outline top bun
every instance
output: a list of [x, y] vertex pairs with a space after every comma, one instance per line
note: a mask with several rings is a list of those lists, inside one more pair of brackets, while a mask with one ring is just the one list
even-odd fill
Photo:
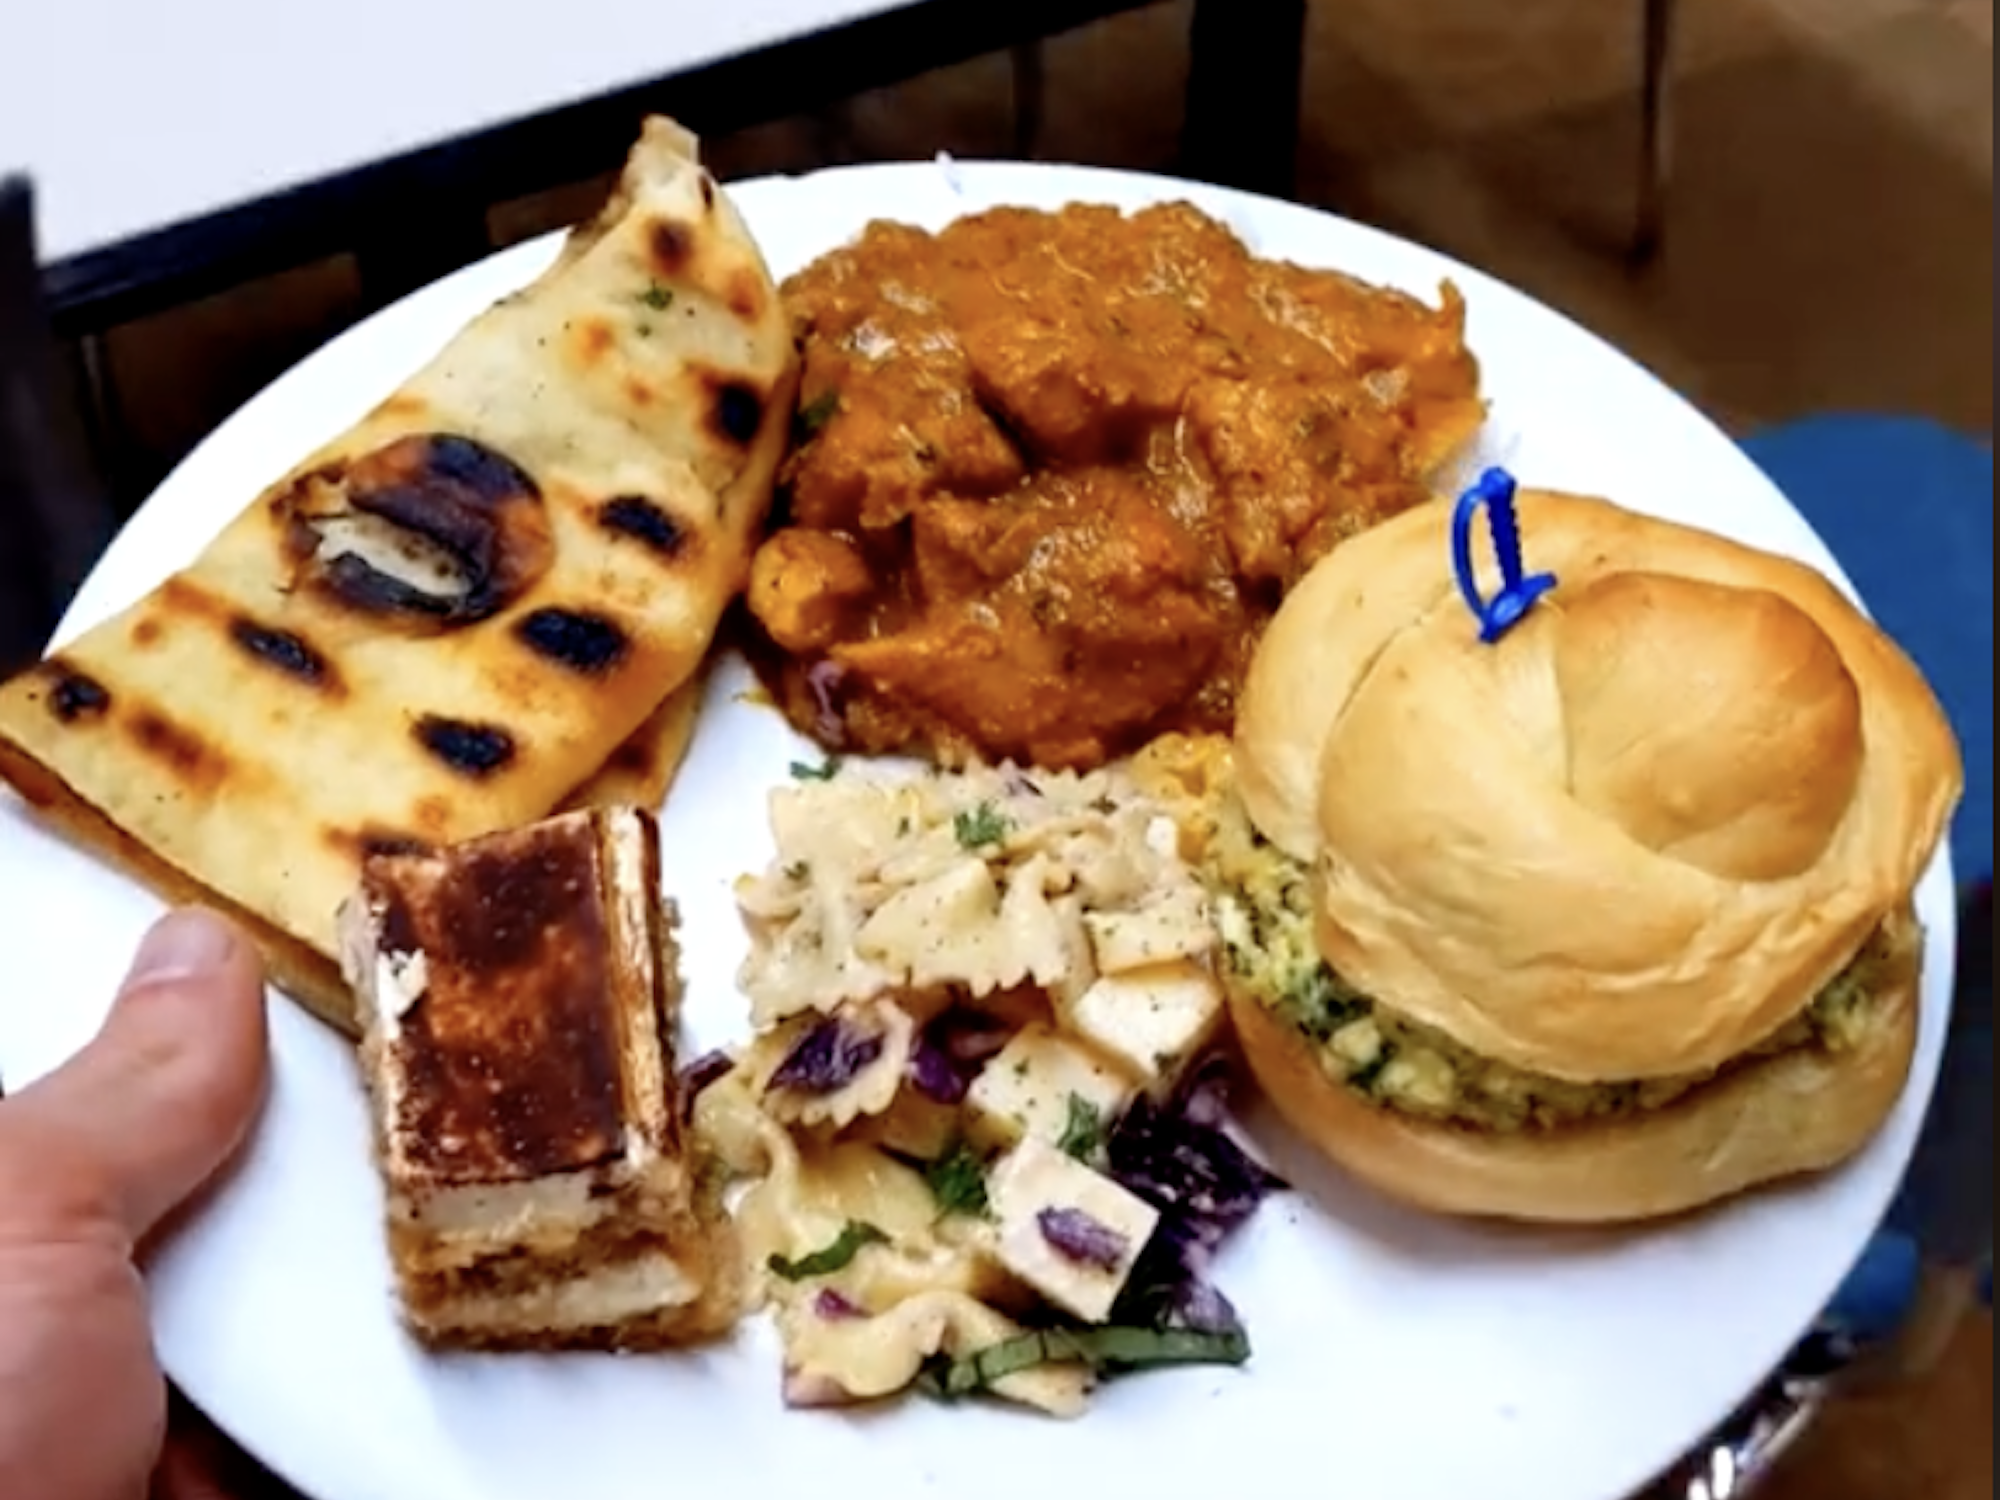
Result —
[[1523, 490], [1515, 499], [1527, 567], [1555, 573], [1559, 583], [1497, 644], [1485, 644], [1457, 592], [1450, 561], [1452, 507], [1428, 504], [1348, 541], [1316, 566], [1286, 600], [1257, 650], [1240, 705], [1236, 751], [1243, 798], [1260, 831], [1297, 860], [1315, 865], [1321, 955], [1353, 985], [1499, 1063], [1579, 1082], [1627, 1080], [1716, 1069], [1792, 1021], [1909, 894], [1933, 855], [1963, 785], [1960, 751], [1933, 693], [1912, 662], [1827, 579], [1802, 564], [1592, 499]]

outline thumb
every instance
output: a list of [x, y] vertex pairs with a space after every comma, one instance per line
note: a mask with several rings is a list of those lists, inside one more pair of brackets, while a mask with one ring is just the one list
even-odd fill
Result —
[[245, 1137], [262, 1099], [268, 1067], [261, 964], [255, 950], [234, 926], [213, 915], [193, 910], [171, 914], [148, 933], [100, 1034], [66, 1064], [0, 1107], [0, 1136], [32, 1143], [57, 1170], [78, 1175], [89, 1207], [109, 1215], [112, 1226], [135, 1244], [207, 1182]]

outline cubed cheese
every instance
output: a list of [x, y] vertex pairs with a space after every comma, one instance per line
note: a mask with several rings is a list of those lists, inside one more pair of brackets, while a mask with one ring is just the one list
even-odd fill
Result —
[[1087, 912], [1084, 917], [1099, 973], [1113, 974], [1180, 959], [1198, 957], [1212, 950], [1215, 939], [1207, 898], [1199, 887], [1191, 884], [1163, 894], [1140, 910], [1125, 912]]
[[1218, 985], [1204, 966], [1188, 960], [1102, 976], [1072, 1006], [1066, 1019], [1073, 1031], [1149, 1088], [1168, 1083], [1217, 1035], [1225, 1009]]
[[1062, 1036], [1045, 1024], [1035, 1023], [1019, 1031], [976, 1077], [967, 1096], [968, 1132], [975, 1144], [989, 1148], [1009, 1148], [1027, 1134], [1052, 1144], [1060, 1141], [1075, 1114], [1074, 1098], [1090, 1108], [1097, 1119], [1110, 1120], [1122, 1111], [1137, 1089], [1121, 1073], [1077, 1042]]
[[1139, 1256], [1158, 1224], [1159, 1212], [1121, 1186], [1039, 1139], [1028, 1137], [995, 1167], [989, 1179], [990, 1200], [997, 1219], [996, 1253], [1001, 1265], [1054, 1305], [1090, 1323], [1106, 1321]]

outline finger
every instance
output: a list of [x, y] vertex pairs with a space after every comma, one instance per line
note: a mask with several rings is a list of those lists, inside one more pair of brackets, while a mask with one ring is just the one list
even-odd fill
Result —
[[133, 1242], [141, 1240], [170, 1212], [202, 1187], [243, 1141], [261, 1101], [268, 1072], [261, 964], [253, 947], [233, 926], [210, 914], [186, 910], [167, 917], [147, 935], [101, 1033], [69, 1062], [0, 1107], [0, 1139], [33, 1140], [88, 1178], [115, 1227]]

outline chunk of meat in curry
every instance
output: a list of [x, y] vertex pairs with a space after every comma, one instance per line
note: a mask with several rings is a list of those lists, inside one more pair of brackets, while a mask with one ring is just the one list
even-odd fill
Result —
[[785, 469], [786, 520], [755, 556], [748, 603], [762, 636], [758, 665], [788, 718], [831, 748], [1090, 767], [1168, 731], [1227, 732], [1251, 649], [1286, 589], [1342, 538], [1429, 498], [1427, 480], [1469, 440], [1484, 416], [1460, 298], [1446, 285], [1439, 308], [1329, 272], [1258, 260], [1223, 226], [1184, 204], [1124, 215], [1107, 207], [991, 211], [934, 234], [885, 223], [791, 279], [784, 291], [805, 360], [799, 439]]

